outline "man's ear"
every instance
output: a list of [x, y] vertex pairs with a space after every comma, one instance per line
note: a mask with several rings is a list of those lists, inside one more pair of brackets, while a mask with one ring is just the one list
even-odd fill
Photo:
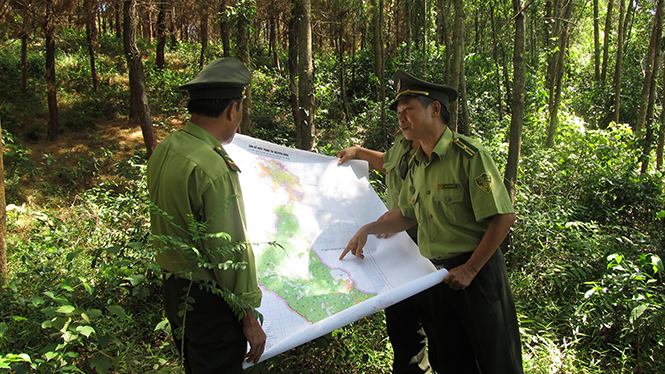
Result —
[[232, 120], [234, 115], [235, 111], [237, 111], [238, 102], [234, 100], [228, 105], [224, 113], [224, 116], [225, 114], [227, 120]]
[[432, 118], [436, 118], [436, 117], [440, 116], [441, 112], [441, 105], [442, 105], [439, 101], [435, 101], [431, 103], [430, 106], [432, 113]]

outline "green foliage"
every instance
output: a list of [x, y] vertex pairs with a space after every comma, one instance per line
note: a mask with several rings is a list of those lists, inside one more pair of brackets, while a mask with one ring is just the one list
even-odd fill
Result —
[[[18, 371], [49, 372], [89, 372], [106, 373], [110, 367], [117, 371], [138, 371], [161, 366], [160, 359], [169, 353], [169, 344], [162, 344], [152, 359], [139, 358], [130, 352], [150, 339], [165, 342], [165, 331], [152, 331], [162, 319], [156, 312], [162, 302], [159, 293], [161, 269], [153, 263], [148, 232], [147, 205], [140, 197], [146, 195], [145, 180], [141, 178], [99, 186], [87, 191], [66, 214], [17, 208], [8, 217], [8, 247], [12, 248], [9, 260], [11, 269], [7, 287], [0, 292], [3, 308], [0, 317], [0, 366]], [[135, 163], [134, 168], [143, 168]]]

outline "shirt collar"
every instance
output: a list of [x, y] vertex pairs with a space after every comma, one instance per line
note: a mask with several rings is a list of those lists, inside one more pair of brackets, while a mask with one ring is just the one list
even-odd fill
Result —
[[[451, 143], [453, 138], [452, 130], [446, 127], [444, 132], [435, 146], [429, 159], [429, 163], [433, 162], [434, 155], [440, 159], [444, 158]], [[421, 145], [414, 156], [415, 160], [419, 163], [428, 163]]]
[[193, 136], [210, 145], [213, 147], [220, 146], [221, 143], [213, 136], [207, 131], [201, 127], [190, 121], [188, 121], [185, 126], [182, 130]]

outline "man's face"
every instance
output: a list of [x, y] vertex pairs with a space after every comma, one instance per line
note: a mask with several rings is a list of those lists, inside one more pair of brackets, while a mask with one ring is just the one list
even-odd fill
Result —
[[409, 140], [420, 140], [425, 138], [431, 125], [432, 116], [431, 113], [432, 105], [424, 109], [419, 100], [413, 97], [408, 97], [399, 101], [397, 105], [397, 115], [400, 127], [405, 138]]

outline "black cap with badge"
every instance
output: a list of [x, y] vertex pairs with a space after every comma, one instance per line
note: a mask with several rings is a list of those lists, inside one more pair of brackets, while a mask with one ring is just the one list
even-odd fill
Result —
[[396, 87], [396, 96], [393, 103], [388, 107], [392, 110], [396, 110], [399, 100], [411, 96], [425, 96], [440, 102], [449, 110], [449, 103], [455, 101], [458, 95], [457, 90], [450, 86], [432, 83], [422, 80], [411, 75], [402, 70], [397, 70], [394, 75]]
[[191, 100], [202, 99], [232, 99], [242, 97], [246, 86], [250, 83], [251, 77], [249, 70], [243, 63], [236, 59], [232, 58], [220, 58], [207, 65], [195, 78], [181, 86], [179, 88], [183, 90], [188, 90]]

